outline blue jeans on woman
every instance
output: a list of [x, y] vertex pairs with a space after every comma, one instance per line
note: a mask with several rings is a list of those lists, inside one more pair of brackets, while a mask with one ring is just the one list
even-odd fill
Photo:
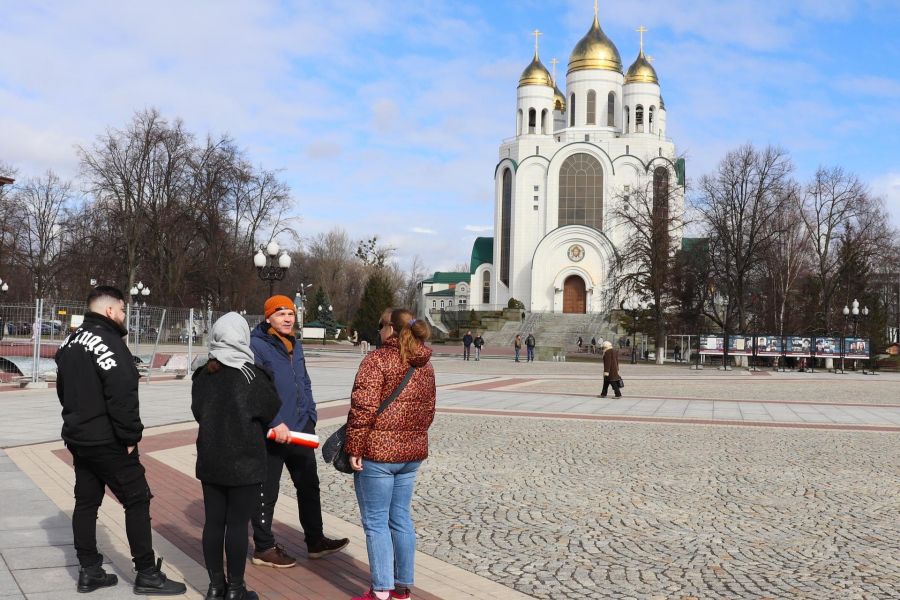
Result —
[[367, 544], [367, 549], [372, 579], [372, 588], [376, 591], [392, 590], [397, 586], [412, 587], [414, 582], [414, 563], [416, 543], [416, 535], [410, 511], [412, 495], [417, 471], [422, 461], [395, 463], [377, 462], [363, 459], [363, 471], [354, 474], [354, 484]]

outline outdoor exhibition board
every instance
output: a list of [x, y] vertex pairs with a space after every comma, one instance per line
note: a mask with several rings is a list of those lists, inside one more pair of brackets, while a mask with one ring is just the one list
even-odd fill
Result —
[[847, 358], [855, 358], [868, 359], [870, 355], [870, 343], [868, 339], [858, 338], [844, 338], [844, 356]]
[[799, 356], [806, 357], [811, 356], [812, 346], [810, 337], [804, 336], [788, 336], [784, 355], [789, 356]]
[[756, 338], [756, 352], [757, 356], [781, 356], [783, 349], [781, 336], [760, 336]]
[[840, 356], [840, 343], [838, 338], [828, 337], [815, 337], [815, 354], [818, 356], [829, 358]]

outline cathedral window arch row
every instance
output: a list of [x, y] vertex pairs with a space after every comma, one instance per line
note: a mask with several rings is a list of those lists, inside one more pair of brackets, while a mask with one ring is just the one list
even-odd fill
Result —
[[528, 111], [528, 128], [527, 133], [534, 134], [536, 130], [536, 124], [537, 114], [535, 108], [530, 108]]
[[502, 175], [501, 202], [500, 255], [500, 281], [505, 285], [509, 286], [510, 257], [511, 245], [511, 223], [512, 201], [512, 173], [511, 169], [505, 168]]
[[635, 106], [635, 133], [643, 133], [644, 129], [644, 109], [643, 105], [639, 104]]

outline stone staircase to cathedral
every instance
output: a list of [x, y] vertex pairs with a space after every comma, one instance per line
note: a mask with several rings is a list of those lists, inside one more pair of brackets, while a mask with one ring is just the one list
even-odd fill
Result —
[[572, 314], [532, 312], [528, 314], [524, 322], [506, 322], [499, 331], [486, 331], [482, 333], [487, 346], [502, 347], [511, 347], [516, 334], [521, 334], [524, 339], [530, 332], [535, 336], [537, 347], [554, 347], [566, 351], [575, 351], [577, 347], [577, 340], [580, 335], [586, 346], [593, 336], [598, 339], [612, 340], [615, 336], [607, 314]]

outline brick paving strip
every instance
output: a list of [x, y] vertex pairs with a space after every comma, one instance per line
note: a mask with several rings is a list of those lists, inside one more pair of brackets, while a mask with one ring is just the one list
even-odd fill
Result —
[[[202, 565], [201, 537], [203, 516], [201, 484], [193, 476], [195, 455], [196, 425], [192, 423], [147, 429], [140, 448], [149, 483], [154, 496], [151, 506], [156, 550], [166, 559], [167, 570], [174, 578], [183, 577], [196, 590], [205, 591], [209, 579]], [[351, 537], [349, 550], [313, 562], [307, 560], [294, 499], [284, 496], [277, 506], [274, 530], [279, 543], [299, 559], [296, 568], [277, 570], [248, 564], [246, 576], [249, 585], [265, 600], [318, 600], [348, 597], [364, 590], [369, 582], [365, 540], [361, 527], [325, 514], [326, 532], [336, 537]], [[426, 555], [418, 553], [416, 561], [418, 586], [413, 590], [416, 600], [439, 600], [443, 598], [488, 598], [498, 600], [523, 600], [530, 597]], [[14, 462], [69, 516], [73, 503], [71, 488], [74, 481], [70, 454], [59, 441], [39, 445], [14, 448], [7, 451]], [[102, 551], [109, 556], [120, 574], [129, 573], [131, 566], [121, 509], [111, 497], [101, 508], [98, 531]], [[347, 404], [320, 409], [320, 423], [343, 421]], [[201, 598], [202, 594], [190, 589], [187, 598]], [[128, 589], [120, 583], [118, 592]], [[103, 530], [110, 532], [104, 541]], [[67, 518], [65, 528], [70, 532]]]

